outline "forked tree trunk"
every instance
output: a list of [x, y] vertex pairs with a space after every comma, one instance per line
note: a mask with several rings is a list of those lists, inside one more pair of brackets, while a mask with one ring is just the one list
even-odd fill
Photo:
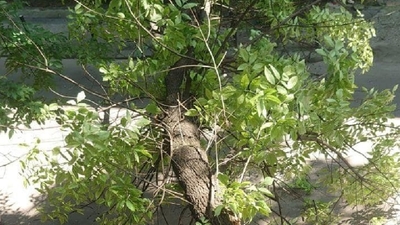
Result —
[[[205, 150], [200, 145], [199, 129], [197, 125], [184, 116], [185, 109], [189, 108], [188, 103], [191, 82], [188, 73], [188, 65], [195, 65], [197, 61], [193, 58], [193, 50], [190, 46], [186, 53], [187, 57], [183, 57], [174, 64], [165, 79], [166, 93], [166, 105], [168, 105], [165, 109], [166, 114], [163, 120], [164, 127], [169, 137], [171, 161], [172, 167], [184, 192], [186, 200], [190, 203], [190, 209], [194, 218], [198, 221], [203, 218], [208, 219], [212, 225], [239, 225], [240, 221], [233, 216], [226, 210], [222, 210], [219, 216], [214, 216], [214, 209], [221, 201], [214, 196], [219, 191], [214, 189], [212, 173]], [[202, 23], [205, 15], [209, 15], [211, 8], [211, 0], [198, 0], [198, 5], [195, 10], [193, 7], [188, 14], [192, 16], [192, 22]], [[181, 91], [181, 86], [185, 76], [186, 78], [185, 90]]]
[[[212, 225], [237, 225], [241, 222], [233, 216], [228, 211], [223, 210], [219, 216], [214, 216], [213, 210], [218, 205], [219, 200], [215, 198], [215, 193], [219, 190], [214, 190], [213, 185], [212, 173], [205, 150], [201, 148], [199, 133], [199, 129], [197, 125], [184, 116], [186, 106], [183, 105], [186, 99], [181, 99], [180, 88], [187, 69], [177, 69], [170, 71], [165, 80], [167, 95], [166, 104], [168, 105], [165, 109], [166, 114], [163, 120], [165, 129], [169, 137], [170, 147], [171, 163], [180, 185], [184, 191], [186, 200], [190, 203], [190, 207], [192, 214], [197, 221], [203, 218], [208, 219]], [[173, 66], [176, 68], [183, 65], [193, 65], [193, 61], [187, 58], [182, 58]]]

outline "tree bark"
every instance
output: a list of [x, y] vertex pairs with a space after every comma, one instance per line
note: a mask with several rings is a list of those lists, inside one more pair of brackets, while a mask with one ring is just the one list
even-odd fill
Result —
[[[236, 225], [241, 224], [239, 220], [226, 210], [223, 210], [219, 216], [214, 216], [213, 210], [219, 204], [220, 200], [215, 198], [215, 192], [218, 192], [213, 187], [218, 186], [213, 183], [212, 173], [205, 150], [200, 147], [199, 127], [184, 115], [189, 99], [181, 99], [181, 85], [188, 68], [173, 69], [166, 75], [165, 82], [167, 95], [166, 100], [166, 105], [169, 105], [165, 109], [166, 115], [163, 120], [164, 127], [169, 137], [171, 162], [173, 169], [184, 192], [186, 200], [190, 203], [190, 209], [194, 218], [198, 221], [203, 218], [208, 219], [212, 225]], [[186, 58], [182, 58], [175, 63], [174, 67], [193, 64], [190, 55]]]
[[[190, 84], [189, 69], [186, 65], [196, 65], [193, 52], [193, 47], [188, 47], [185, 58], [184, 56], [176, 62], [165, 78], [166, 92], [166, 99], [165, 116], [162, 122], [169, 138], [169, 153], [171, 157], [171, 162], [173, 170], [177, 177], [180, 185], [184, 191], [185, 197], [190, 204], [190, 209], [194, 218], [198, 221], [203, 218], [208, 220], [213, 225], [236, 225], [240, 224], [240, 220], [233, 216], [231, 212], [223, 209], [219, 216], [214, 216], [213, 209], [221, 203], [220, 199], [215, 198], [216, 189], [217, 179], [213, 178], [212, 173], [205, 150], [201, 146], [198, 126], [185, 116], [186, 109], [190, 108], [190, 102], [188, 94], [190, 90]], [[211, 0], [198, 0], [199, 6], [188, 14], [192, 16], [192, 20], [193, 26], [204, 21], [209, 14], [211, 9]], [[186, 78], [185, 90], [181, 92], [181, 88], [184, 78]]]

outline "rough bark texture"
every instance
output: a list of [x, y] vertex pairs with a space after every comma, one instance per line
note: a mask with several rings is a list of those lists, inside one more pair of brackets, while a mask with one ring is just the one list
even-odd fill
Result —
[[[190, 70], [189, 65], [194, 65], [198, 62], [194, 59], [194, 51], [193, 47], [188, 47], [185, 58], [184, 56], [174, 64], [165, 78], [166, 92], [166, 105], [168, 105], [165, 109], [166, 115], [163, 120], [164, 127], [169, 137], [171, 161], [173, 169], [185, 194], [186, 200], [190, 203], [190, 207], [192, 214], [196, 220], [203, 218], [207, 218], [212, 225], [236, 225], [241, 223], [227, 211], [223, 210], [219, 216], [215, 217], [213, 211], [220, 201], [214, 198], [214, 193], [218, 191], [214, 189], [212, 173], [205, 150], [201, 148], [198, 126], [190, 120], [184, 115], [186, 109], [190, 108], [189, 94], [191, 82], [188, 72]], [[211, 6], [211, 0], [198, 0], [199, 6], [192, 10], [187, 14], [192, 16], [193, 25], [203, 22], [206, 15], [209, 15]], [[186, 79], [185, 90], [181, 91], [181, 87], [185, 77]]]
[[[187, 69], [176, 69], [170, 71], [165, 80], [167, 96], [166, 101], [167, 106], [165, 109], [166, 115], [163, 120], [165, 129], [169, 136], [170, 148], [170, 153], [172, 161], [172, 166], [181, 186], [185, 193], [185, 197], [190, 204], [190, 208], [193, 216], [197, 220], [204, 218], [208, 219], [214, 225], [234, 225], [241, 223], [226, 211], [222, 211], [221, 215], [217, 217], [213, 217], [213, 207], [217, 205], [218, 200], [214, 198], [214, 192], [218, 190], [213, 190], [212, 177], [211, 171], [206, 153], [200, 146], [200, 140], [198, 126], [184, 116], [186, 106], [184, 104], [188, 102], [187, 99], [182, 99], [180, 88]], [[173, 66], [190, 65], [194, 62], [189, 58], [182, 58]]]

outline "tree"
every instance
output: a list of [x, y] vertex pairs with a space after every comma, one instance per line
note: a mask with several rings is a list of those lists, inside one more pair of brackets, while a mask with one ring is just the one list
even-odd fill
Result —
[[[343, 7], [336, 9], [329, 8], [319, 0], [312, 2], [289, 0], [192, 1], [128, 0], [113, 0], [105, 2], [101, 0], [76, 0], [77, 5], [69, 12], [69, 38], [12, 19], [14, 8], [2, 1], [2, 20], [10, 21], [11, 26], [2, 26], [2, 52], [8, 55], [6, 66], [11, 71], [20, 69], [33, 78], [33, 85], [17, 84], [4, 77], [1, 84], [3, 130], [12, 135], [15, 123], [29, 124], [33, 119], [43, 122], [48, 118], [55, 118], [64, 130], [69, 132], [65, 139], [66, 146], [60, 146], [47, 153], [35, 148], [21, 166], [31, 182], [40, 184], [39, 190], [48, 197], [51, 208], [48, 218], [66, 221], [70, 211], [82, 210], [81, 205], [93, 202], [107, 207], [107, 212], [98, 220], [103, 224], [142, 224], [149, 220], [154, 209], [172, 199], [181, 199], [180, 204], [187, 204], [195, 221], [201, 224], [238, 224], [251, 221], [258, 212], [269, 217], [272, 211], [266, 200], [271, 199], [279, 204], [280, 197], [277, 188], [294, 178], [304, 177], [307, 172], [307, 161], [313, 153], [322, 153], [337, 163], [337, 167], [321, 175], [324, 184], [332, 190], [341, 193], [349, 204], [375, 204], [390, 197], [396, 190], [399, 184], [397, 156], [388, 150], [397, 144], [397, 127], [386, 123], [395, 107], [391, 103], [395, 89], [382, 91], [366, 90], [366, 97], [360, 106], [350, 106], [355, 89], [354, 78], [357, 69], [367, 71], [372, 64], [372, 51], [368, 43], [374, 32], [372, 25], [356, 14]], [[84, 90], [75, 101], [68, 101], [76, 108], [64, 109], [61, 103], [37, 101], [34, 96], [35, 92], [53, 87], [52, 81], [56, 75], [75, 83]], [[100, 88], [94, 90], [83, 86], [62, 74], [62, 58], [75, 56], [81, 66], [94, 65], [102, 74], [102, 80], [96, 81]], [[352, 167], [344, 157], [349, 148], [368, 139], [375, 143], [367, 164], [360, 167]], [[326, 72], [317, 76], [311, 73], [308, 64], [317, 58], [326, 65]], [[112, 122], [105, 116], [112, 107], [127, 108], [126, 115]], [[128, 44], [135, 49], [127, 59], [115, 60], [115, 50], [123, 50]], [[259, 182], [251, 180], [245, 173], [254, 173], [263, 177]], [[147, 100], [146, 106], [140, 108], [135, 100]], [[40, 168], [29, 166], [39, 162], [44, 166]], [[169, 181], [168, 176], [176, 176], [177, 182]], [[158, 180], [157, 174], [163, 174], [166, 179]], [[152, 198], [145, 197], [146, 192], [152, 192]], [[282, 217], [281, 224], [290, 222]], [[87, 101], [84, 93], [92, 96]], [[388, 135], [380, 136], [384, 130]]]

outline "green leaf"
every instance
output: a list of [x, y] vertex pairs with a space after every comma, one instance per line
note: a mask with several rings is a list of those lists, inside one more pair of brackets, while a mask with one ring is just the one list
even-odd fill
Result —
[[283, 95], [287, 95], [287, 93], [288, 93], [286, 88], [280, 85], [277, 85], [276, 88], [278, 93]]
[[125, 14], [121, 12], [118, 12], [117, 15], [118, 18], [123, 19], [125, 18]]
[[178, 7], [182, 7], [182, 1], [180, 0], [175, 0], [175, 2]]
[[123, 127], [126, 127], [127, 123], [127, 119], [128, 118], [124, 117], [122, 119], [121, 117], [121, 122], [120, 122]]
[[135, 151], [150, 159], [152, 158], [152, 155], [148, 152], [150, 151], [146, 151], [148, 150], [141, 148], [143, 149], [139, 149]]
[[107, 74], [108, 72], [109, 71], [105, 68], [103, 67], [100, 67], [99, 70], [100, 73]]
[[184, 4], [182, 8], [185, 9], [190, 9], [197, 6], [199, 4], [197, 3], [186, 3], [185, 6]]
[[189, 109], [189, 110], [185, 112], [185, 115], [190, 117], [194, 116], [198, 116], [199, 114], [197, 110], [192, 108], [193, 109]]
[[258, 191], [267, 196], [274, 196], [271, 192], [271, 191], [266, 188], [260, 187], [262, 188], [258, 188]]
[[85, 99], [86, 97], [85, 93], [83, 92], [85, 91], [80, 91], [82, 92], [79, 92], [77, 96], [76, 101], [78, 103]]
[[264, 69], [264, 74], [268, 82], [272, 84], [273, 85], [275, 85], [275, 78], [269, 69], [265, 66]]
[[267, 99], [278, 104], [279, 104], [283, 103], [281, 101], [277, 96], [273, 95], [267, 95], [266, 98]]
[[286, 87], [288, 88], [286, 89], [290, 89], [289, 90], [296, 86], [296, 85], [298, 81], [298, 77], [296, 76], [292, 76], [294, 77], [291, 77], [287, 83]]
[[60, 147], [56, 147], [52, 149], [52, 154], [55, 155], [59, 155], [60, 153]]
[[392, 92], [394, 93], [398, 88], [398, 84], [397, 84], [393, 87]]
[[52, 103], [48, 106], [50, 111], [53, 111], [58, 110], [59, 107], [57, 103]]
[[267, 116], [267, 111], [265, 106], [264, 101], [258, 101], [256, 106], [257, 108], [257, 112], [259, 116], [263, 116], [265, 119]]
[[148, 104], [145, 109], [146, 111], [147, 112], [155, 115], [161, 113], [161, 112], [160, 108], [155, 104], [157, 103], [152, 102]]
[[263, 63], [257, 63], [253, 66], [252, 70], [253, 69], [255, 73], [261, 72], [264, 65]]
[[265, 122], [265, 124], [264, 122], [260, 128], [260, 130], [263, 130], [272, 126], [273, 124], [273, 122]]
[[75, 5], [74, 10], [76, 11], [78, 10], [83, 6], [79, 3]]
[[335, 45], [333, 40], [332, 37], [331, 37], [327, 35], [326, 36], [325, 34], [324, 39], [328, 46], [333, 48]]
[[243, 94], [241, 94], [237, 99], [237, 104], [239, 105], [243, 104], [245, 99], [245, 95]]
[[250, 61], [249, 60], [249, 54], [246, 50], [246, 49], [241, 48], [240, 50], [239, 48], [239, 56], [246, 62]]
[[327, 54], [325, 50], [323, 49], [318, 49], [314, 50], [317, 51], [315, 52], [322, 56], [327, 56]]
[[271, 209], [268, 206], [265, 201], [259, 201], [257, 202], [259, 206], [260, 205], [261, 205], [259, 209], [259, 212], [264, 215], [267, 216], [271, 213]]
[[329, 103], [336, 103], [337, 101], [338, 100], [331, 98], [329, 98], [325, 100]]
[[220, 215], [222, 210], [224, 207], [223, 205], [221, 205], [217, 206], [214, 210], [214, 216], [219, 216]]
[[77, 105], [76, 101], [71, 99], [70, 101], [69, 99], [66, 103], [74, 106]]
[[138, 127], [143, 127], [151, 123], [151, 121], [147, 119], [142, 117], [143, 118], [138, 119], [135, 123]]
[[8, 138], [11, 139], [14, 134], [15, 130], [12, 128], [11, 128], [8, 133]]
[[277, 70], [273, 65], [270, 65], [271, 70], [274, 76], [277, 80], [280, 80], [281, 77], [279, 72]]
[[263, 181], [261, 183], [262, 186], [268, 186], [273, 184], [274, 179], [271, 177], [265, 177]]
[[250, 55], [249, 60], [249, 64], [253, 64], [258, 57], [258, 56], [257, 52], [252, 52]]
[[229, 177], [227, 175], [220, 173], [222, 174], [218, 174], [218, 179], [223, 185], [228, 186], [229, 182]]
[[241, 79], [241, 82], [240, 83], [243, 88], [247, 88], [247, 86], [248, 86], [250, 82], [249, 78], [247, 74], [244, 74]]
[[133, 212], [136, 211], [135, 207], [131, 201], [129, 200], [127, 200], [126, 203], [125, 203], [128, 209]]
[[134, 61], [132, 58], [129, 58], [129, 60], [128, 65], [129, 69], [133, 70], [135, 66]]
[[343, 97], [343, 89], [339, 89], [336, 91], [336, 95], [338, 99], [342, 99]]
[[240, 66], [236, 69], [240, 71], [247, 69], [249, 65], [250, 64], [244, 63], [240, 65], [238, 65]]

